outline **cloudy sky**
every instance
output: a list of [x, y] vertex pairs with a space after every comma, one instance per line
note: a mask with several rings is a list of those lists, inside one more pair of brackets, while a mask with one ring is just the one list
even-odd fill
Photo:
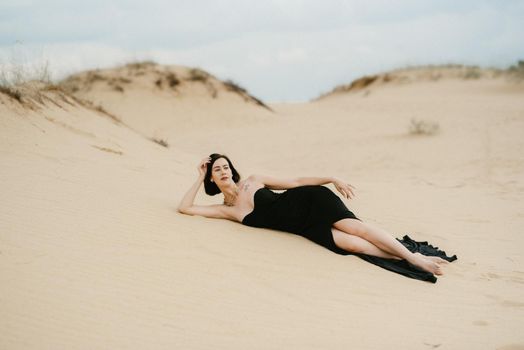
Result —
[[194, 0], [190, 1], [174, 0], [0, 0], [0, 62], [4, 67], [15, 64], [37, 65], [48, 61], [54, 80], [84, 69], [109, 67], [139, 60], [153, 60], [159, 63], [184, 65], [201, 68], [222, 79], [231, 79], [265, 102], [305, 101], [361, 76], [410, 65], [452, 63], [472, 64], [483, 66], [507, 67], [524, 57], [524, 1], [440, 0], [382, 0], [364, 1], [342, 0]]

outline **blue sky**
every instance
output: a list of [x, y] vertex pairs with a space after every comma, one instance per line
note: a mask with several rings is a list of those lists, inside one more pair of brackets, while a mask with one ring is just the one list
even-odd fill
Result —
[[221, 79], [231, 79], [265, 102], [304, 101], [361, 76], [410, 65], [457, 63], [487, 66], [506, 67], [524, 58], [524, 1], [469, 1], [377, 0], [373, 1], [327, 0], [322, 1], [274, 0], [259, 1], [221, 0], [186, 1], [172, 0], [127, 1], [117, 0], [66, 1], [62, 0], [0, 0], [0, 61], [4, 66], [10, 63], [37, 64], [47, 60], [55, 80], [84, 69], [109, 67], [134, 61], [148, 59], [167, 64], [177, 64], [203, 68]]

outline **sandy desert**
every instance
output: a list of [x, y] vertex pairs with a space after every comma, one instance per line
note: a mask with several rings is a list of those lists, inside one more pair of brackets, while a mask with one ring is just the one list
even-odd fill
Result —
[[[271, 104], [260, 100], [232, 81], [223, 81], [198, 68], [138, 62], [117, 67], [82, 72], [53, 85], [30, 83], [0, 92], [0, 179], [2, 198], [0, 217], [0, 349], [463, 349], [524, 350], [524, 203], [524, 84], [518, 76], [505, 71], [458, 66], [413, 67], [369, 76], [330, 91], [309, 102]], [[414, 280], [374, 266], [354, 256], [340, 256], [297, 235], [249, 227], [234, 222], [180, 214], [176, 209], [182, 197], [197, 178], [197, 166], [202, 158], [216, 152], [228, 154], [243, 177], [258, 173], [282, 177], [335, 176], [356, 186], [356, 198], [342, 201], [360, 217], [390, 231], [396, 237], [409, 236], [435, 245], [459, 259], [447, 266], [435, 284]], [[222, 204], [222, 196], [206, 197], [202, 186], [195, 202], [199, 204]]]

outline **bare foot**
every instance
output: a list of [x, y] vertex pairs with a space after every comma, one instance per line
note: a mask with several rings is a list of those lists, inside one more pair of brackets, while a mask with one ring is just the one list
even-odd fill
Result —
[[446, 260], [436, 256], [427, 256], [417, 252], [418, 253], [413, 253], [419, 255], [426, 259], [430, 260], [439, 264], [442, 264], [445, 265], [450, 263]]
[[436, 275], [442, 275], [443, 273], [438, 263], [435, 262], [418, 253], [416, 253], [412, 255], [413, 258], [409, 260], [409, 262], [425, 271], [432, 273]]

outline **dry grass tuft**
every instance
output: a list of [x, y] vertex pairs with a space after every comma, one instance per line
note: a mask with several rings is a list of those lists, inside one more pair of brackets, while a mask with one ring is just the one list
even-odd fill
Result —
[[13, 99], [14, 99], [20, 103], [22, 103], [22, 95], [20, 91], [14, 88], [5, 86], [0, 86], [0, 93], [4, 94], [8, 96]]
[[120, 155], [123, 155], [123, 152], [116, 150], [114, 150], [110, 148], [97, 146], [98, 145], [90, 145], [93, 147], [105, 152], [112, 153]]
[[180, 84], [180, 81], [174, 73], [170, 73], [166, 76], [166, 80], [168, 84], [171, 88], [173, 88]]
[[180, 80], [178, 78], [174, 73], [171, 72], [166, 75], [157, 79], [154, 84], [159, 88], [163, 88], [164, 80], [168, 86], [173, 89], [174, 89], [180, 84]]
[[122, 121], [116, 116], [112, 114], [106, 110], [100, 105], [96, 105], [98, 106], [91, 107], [95, 110], [107, 116], [111, 119], [118, 123], [122, 123]]
[[156, 138], [152, 137], [154, 138], [150, 138], [150, 140], [164, 147], [168, 148], [169, 146], [166, 140]]
[[249, 94], [247, 90], [231, 80], [228, 80], [222, 83], [225, 86], [226, 90], [239, 94], [246, 101], [251, 101], [258, 105], [267, 109], [273, 112], [273, 110], [263, 102], [257, 98]]
[[413, 118], [410, 121], [409, 130], [409, 134], [412, 135], [433, 135], [437, 133], [440, 129], [439, 123], [424, 120], [420, 120]]
[[206, 82], [210, 76], [209, 73], [197, 68], [194, 68], [189, 71], [189, 76], [188, 80], [193, 81], [197, 81]]
[[228, 91], [232, 91], [238, 93], [247, 93], [247, 90], [237, 84], [231, 80], [228, 80], [224, 82], [224, 85]]

